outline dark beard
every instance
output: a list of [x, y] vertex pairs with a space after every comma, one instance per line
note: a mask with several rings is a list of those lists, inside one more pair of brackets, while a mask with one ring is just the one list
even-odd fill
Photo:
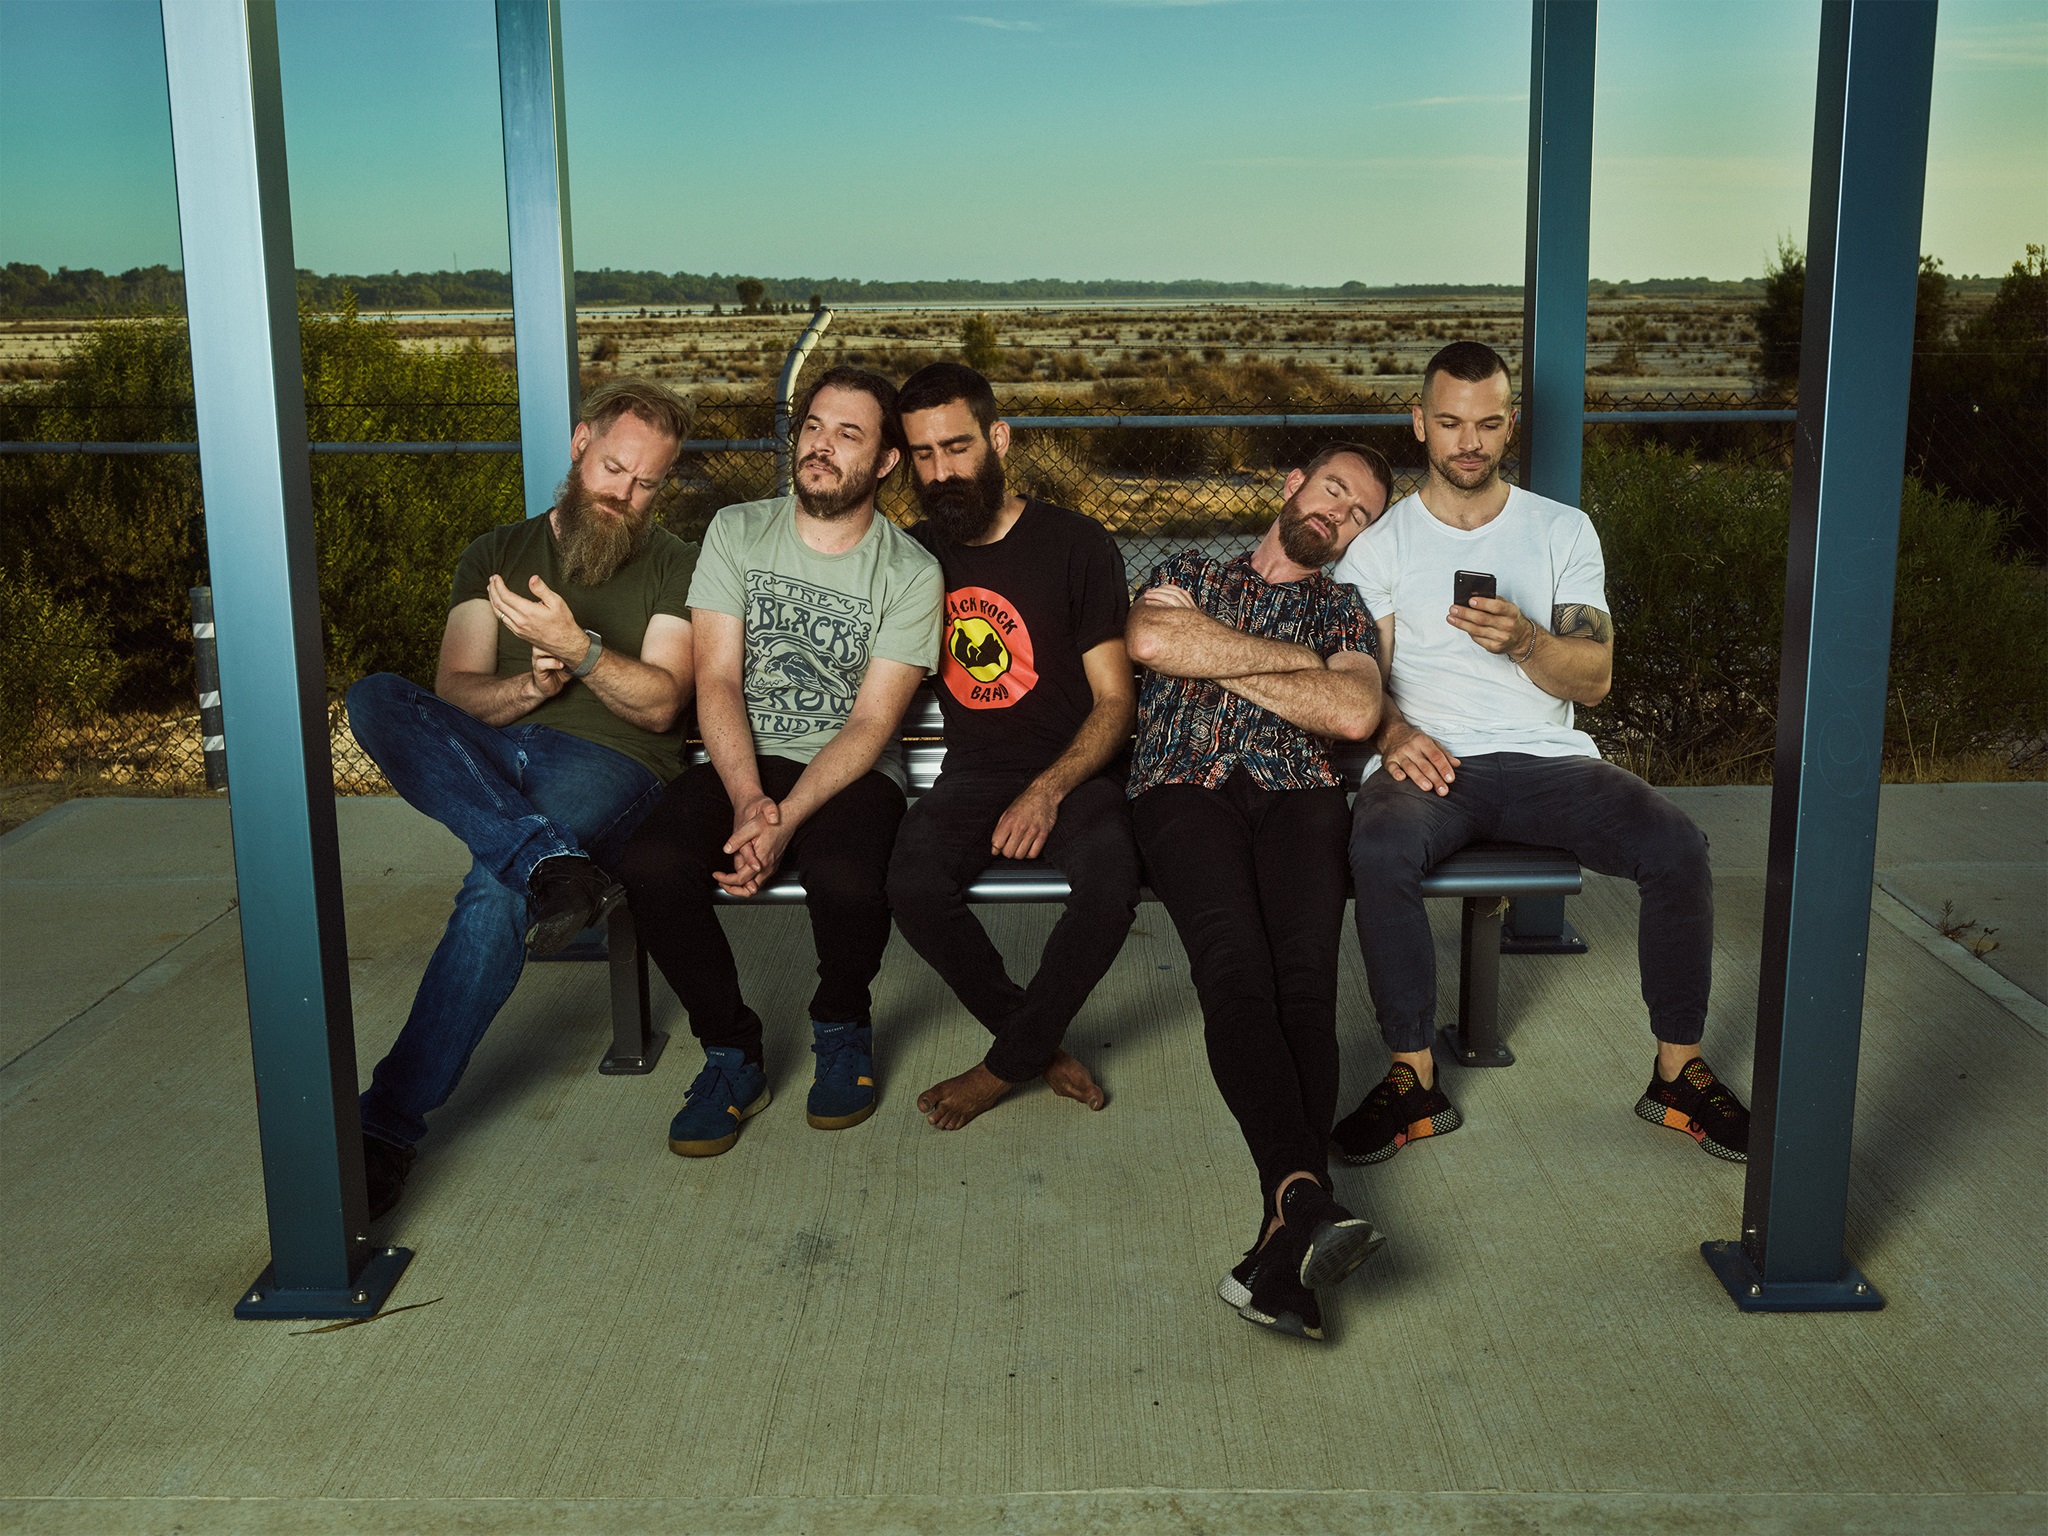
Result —
[[1281, 546], [1288, 559], [1297, 565], [1311, 569], [1320, 569], [1331, 561], [1335, 553], [1336, 540], [1334, 534], [1326, 535], [1297, 510], [1299, 493], [1285, 502], [1278, 519]]
[[1500, 461], [1496, 460], [1482, 473], [1475, 478], [1470, 472], [1460, 470], [1448, 460], [1441, 460], [1431, 457], [1430, 461], [1432, 469], [1446, 482], [1460, 491], [1469, 493], [1483, 489], [1499, 475]]
[[989, 449], [973, 477], [916, 484], [916, 492], [923, 515], [941, 539], [952, 544], [972, 544], [986, 535], [1008, 498], [1003, 460]]
[[[880, 456], [880, 450], [862, 472], [849, 474], [837, 490], [806, 492], [793, 476], [792, 486], [797, 502], [806, 514], [821, 521], [834, 521], [846, 516], [871, 499], [879, 488], [881, 477], [876, 472]], [[800, 477], [803, 466], [800, 461], [795, 472]]]
[[583, 482], [580, 463], [575, 463], [558, 490], [555, 517], [560, 579], [567, 585], [590, 587], [602, 585], [643, 552], [652, 530], [652, 507], [636, 512], [629, 504], [594, 495]]

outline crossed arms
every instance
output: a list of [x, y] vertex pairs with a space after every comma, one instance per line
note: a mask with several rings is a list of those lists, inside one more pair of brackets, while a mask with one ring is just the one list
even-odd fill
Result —
[[1165, 676], [1208, 679], [1318, 736], [1353, 741], [1369, 739], [1378, 724], [1382, 705], [1382, 678], [1370, 655], [1341, 650], [1326, 660], [1307, 646], [1243, 633], [1203, 613], [1183, 588], [1157, 585], [1141, 593], [1132, 608], [1125, 635], [1132, 658]]

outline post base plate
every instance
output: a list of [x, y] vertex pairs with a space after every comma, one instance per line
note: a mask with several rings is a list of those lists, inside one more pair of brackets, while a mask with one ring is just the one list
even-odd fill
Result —
[[301, 1320], [367, 1318], [378, 1314], [413, 1256], [413, 1250], [389, 1246], [376, 1249], [349, 1287], [341, 1289], [281, 1288], [275, 1282], [274, 1265], [268, 1265], [234, 1305], [234, 1317], [243, 1320]]
[[645, 1075], [654, 1071], [669, 1040], [668, 1032], [650, 1030], [644, 1054], [632, 1055], [621, 1055], [615, 1049], [607, 1051], [599, 1066], [600, 1073], [606, 1075]]
[[1476, 1051], [1468, 1051], [1460, 1044], [1455, 1030], [1441, 1027], [1437, 1032], [1435, 1042], [1435, 1055], [1463, 1067], [1509, 1067], [1515, 1063], [1515, 1055], [1503, 1044]]
[[1841, 1278], [1831, 1282], [1770, 1282], [1756, 1268], [1740, 1241], [1724, 1240], [1702, 1243], [1701, 1255], [1741, 1310], [1748, 1312], [1873, 1311], [1884, 1308], [1884, 1298], [1854, 1266], [1844, 1263]]

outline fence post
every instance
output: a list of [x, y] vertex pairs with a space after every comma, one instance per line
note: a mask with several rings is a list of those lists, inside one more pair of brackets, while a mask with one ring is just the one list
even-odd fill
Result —
[[198, 698], [205, 785], [210, 790], [226, 789], [228, 781], [212, 595], [211, 586], [196, 586], [188, 591], [194, 646], [195, 681]]
[[1753, 1119], [1741, 1238], [1703, 1244], [1701, 1253], [1743, 1310], [1875, 1310], [1884, 1300], [1843, 1254], [1851, 1141], [1867, 956], [1936, 20], [1935, 0], [1826, 0], [1822, 15], [1799, 396], [1753, 1091]]
[[567, 460], [569, 436], [581, 408], [559, 0], [497, 0], [496, 17], [524, 496], [527, 517], [548, 513]]
[[1576, 507], [1580, 503], [1586, 378], [1590, 195], [1594, 118], [1597, 11], [1595, 0], [1533, 0], [1526, 221], [1521, 446], [1521, 483], [1531, 491]]
[[241, 1318], [349, 1317], [375, 1314], [411, 1256], [402, 1248], [370, 1248], [328, 721], [275, 9], [271, 0], [163, 0], [162, 18], [208, 548], [218, 613], [226, 746], [234, 784], [231, 821], [271, 1262], [234, 1308]]
[[805, 330], [787, 354], [778, 382], [774, 424], [776, 467], [776, 496], [790, 494], [792, 488], [791, 425], [790, 417], [795, 383], [810, 352], [829, 325], [833, 315], [832, 308], [826, 307], [816, 312]]

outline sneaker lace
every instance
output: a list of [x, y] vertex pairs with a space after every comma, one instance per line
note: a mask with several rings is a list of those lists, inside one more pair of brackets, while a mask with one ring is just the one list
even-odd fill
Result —
[[818, 1077], [827, 1078], [856, 1075], [862, 1050], [855, 1030], [849, 1029], [827, 1035], [814, 1035], [812, 1049], [817, 1060], [815, 1069]]
[[1736, 1112], [1738, 1102], [1732, 1092], [1716, 1078], [1703, 1061], [1696, 1058], [1682, 1071], [1683, 1080], [1701, 1094], [1703, 1106], [1716, 1114], [1727, 1115]]
[[737, 1086], [728, 1070], [722, 1064], [707, 1062], [685, 1093], [685, 1104], [694, 1104], [704, 1098], [716, 1099], [722, 1097], [737, 1102]]

